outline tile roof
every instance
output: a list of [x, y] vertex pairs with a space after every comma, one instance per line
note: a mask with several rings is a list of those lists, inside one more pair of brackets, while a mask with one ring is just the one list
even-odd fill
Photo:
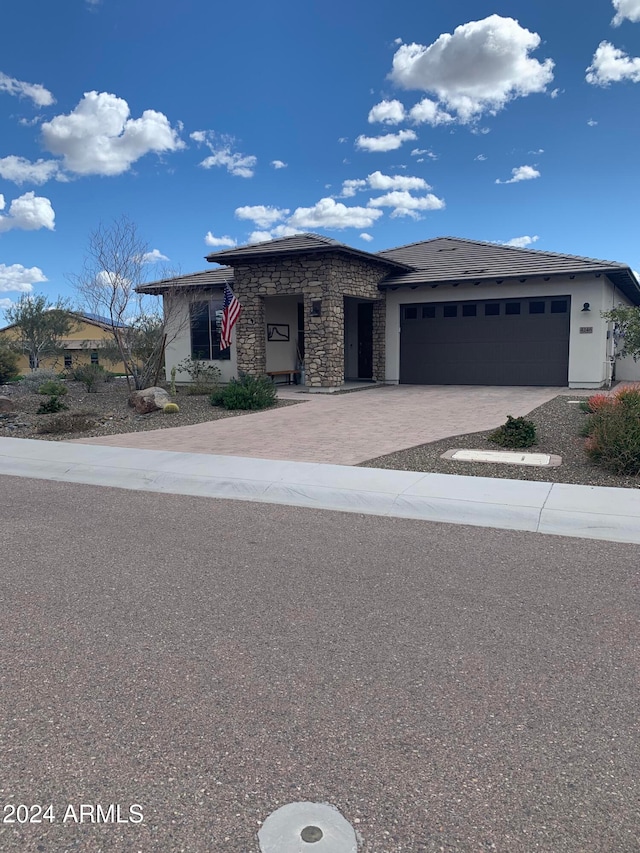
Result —
[[228, 263], [248, 261], [258, 261], [273, 255], [294, 255], [337, 251], [361, 258], [376, 263], [384, 263], [401, 270], [410, 270], [412, 265], [390, 258], [384, 258], [372, 253], [352, 247], [328, 237], [312, 233], [302, 233], [295, 235], [273, 240], [256, 243], [212, 253], [206, 256], [208, 261]]
[[159, 295], [170, 289], [178, 288], [182, 289], [199, 288], [222, 288], [226, 282], [232, 285], [234, 278], [233, 269], [229, 267], [214, 267], [202, 271], [140, 285], [136, 288], [137, 292], [153, 295]]

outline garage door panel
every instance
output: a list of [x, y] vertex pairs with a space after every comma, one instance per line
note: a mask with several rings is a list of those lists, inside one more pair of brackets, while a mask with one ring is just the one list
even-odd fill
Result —
[[[564, 313], [550, 313], [551, 299], [519, 299], [520, 314], [506, 314], [506, 304], [513, 304], [513, 300], [467, 303], [456, 303], [456, 316], [444, 316], [444, 306], [440, 304], [430, 311], [433, 316], [423, 316], [422, 305], [412, 312], [404, 310], [401, 321], [401, 348], [400, 381], [404, 383], [427, 384], [567, 385], [568, 376], [570, 297], [553, 297], [553, 301], [566, 300], [568, 310]], [[474, 304], [477, 316], [461, 316], [463, 304]], [[484, 307], [487, 303], [499, 307], [500, 315], [485, 315]], [[540, 312], [540, 303], [544, 302], [544, 313], [530, 313], [529, 302], [535, 302], [534, 310]]]

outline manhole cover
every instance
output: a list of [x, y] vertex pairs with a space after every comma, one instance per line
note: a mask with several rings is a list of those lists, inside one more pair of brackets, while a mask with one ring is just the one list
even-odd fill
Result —
[[308, 802], [294, 802], [281, 807], [268, 816], [258, 834], [261, 853], [310, 853], [357, 853], [358, 842], [354, 829], [335, 807], [327, 804]]

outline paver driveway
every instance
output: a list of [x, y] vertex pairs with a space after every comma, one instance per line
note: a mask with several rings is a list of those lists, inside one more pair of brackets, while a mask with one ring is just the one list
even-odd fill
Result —
[[280, 397], [305, 401], [299, 405], [279, 408], [245, 416], [181, 427], [78, 440], [79, 443], [161, 450], [351, 465], [392, 452], [448, 437], [495, 427], [506, 420], [507, 415], [522, 416], [560, 393], [573, 393], [564, 389], [544, 387], [410, 386], [379, 386], [350, 394], [302, 394], [293, 389], [280, 389]]

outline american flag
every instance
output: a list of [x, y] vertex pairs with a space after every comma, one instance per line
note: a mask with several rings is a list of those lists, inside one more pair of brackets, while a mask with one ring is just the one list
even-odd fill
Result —
[[220, 350], [224, 350], [232, 344], [231, 335], [232, 330], [241, 312], [242, 308], [237, 298], [236, 298], [228, 284], [225, 284], [224, 291], [223, 313], [221, 322], [220, 343]]

